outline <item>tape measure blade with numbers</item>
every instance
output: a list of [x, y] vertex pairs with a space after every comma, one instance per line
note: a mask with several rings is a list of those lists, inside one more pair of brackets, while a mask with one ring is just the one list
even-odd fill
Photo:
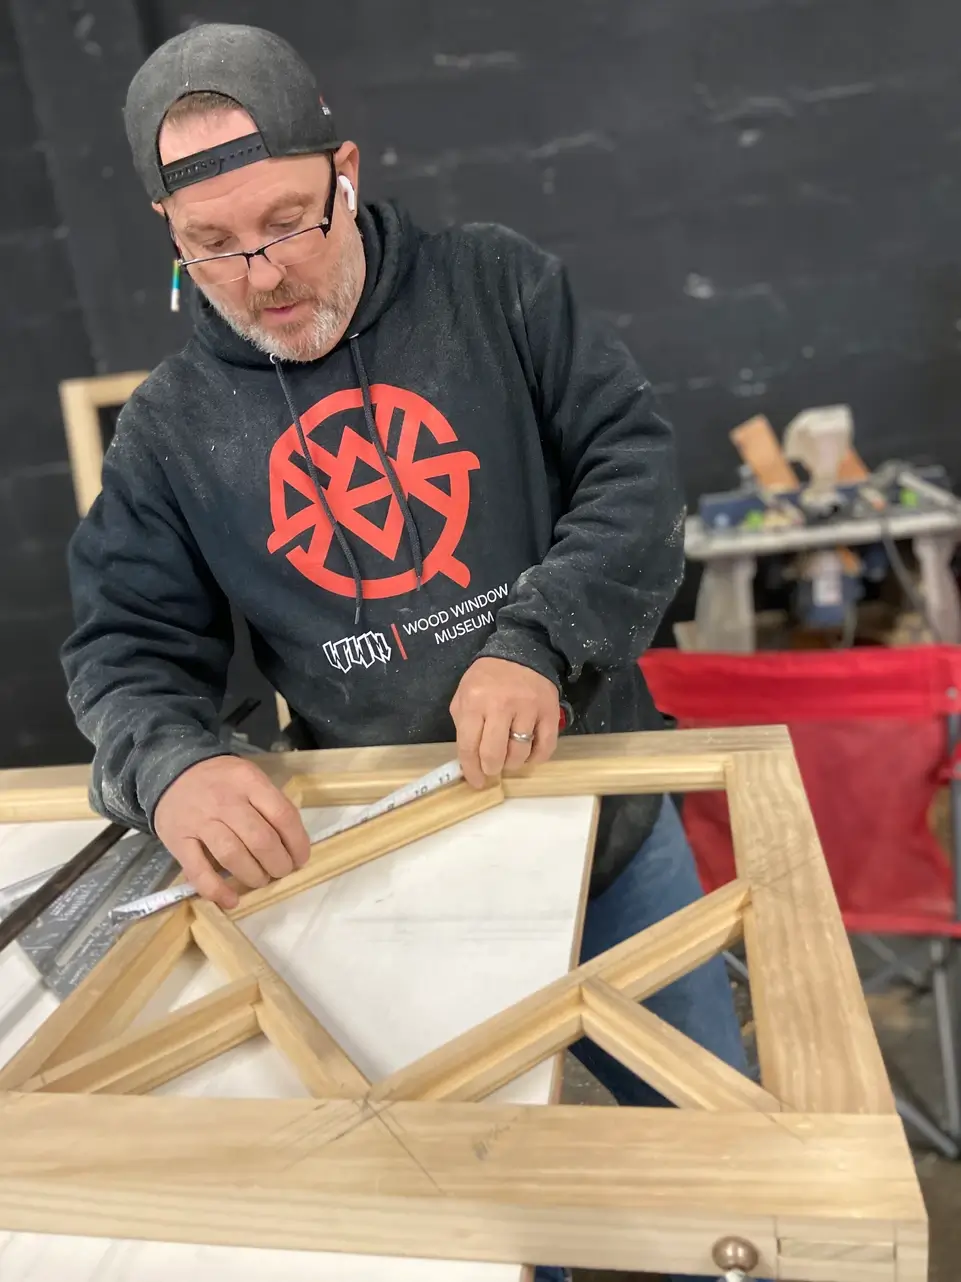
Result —
[[[461, 779], [463, 774], [460, 764], [457, 760], [445, 763], [378, 800], [332, 824], [308, 834], [313, 845], [350, 830]], [[113, 911], [114, 916], [131, 920], [151, 915], [197, 894], [196, 890], [186, 882], [133, 901], [118, 905]]]

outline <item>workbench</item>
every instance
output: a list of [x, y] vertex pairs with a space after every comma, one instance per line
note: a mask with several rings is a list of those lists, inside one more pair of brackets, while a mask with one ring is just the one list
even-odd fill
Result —
[[704, 565], [696, 602], [695, 615], [698, 649], [722, 652], [749, 653], [755, 650], [755, 621], [753, 587], [758, 557], [833, 548], [863, 546], [881, 541], [886, 532], [893, 540], [911, 540], [921, 573], [921, 590], [940, 641], [952, 644], [961, 643], [961, 600], [949, 565], [961, 535], [961, 502], [953, 500], [950, 507], [929, 511], [901, 511], [887, 516], [837, 520], [806, 526], [765, 529], [709, 529], [699, 516], [688, 517], [685, 528], [685, 558]]
[[[567, 972], [577, 958], [594, 812], [592, 797], [508, 800], [504, 808], [476, 816], [458, 829], [456, 840], [440, 832], [265, 910], [243, 923], [245, 932], [369, 1078], [382, 1078]], [[412, 1259], [0, 1232], [1, 1282], [167, 1282], [175, 1276], [188, 1282], [423, 1282], [520, 1282], [522, 1265]], [[299, 1077], [262, 1036], [236, 1048], [159, 1088], [157, 1094], [300, 1099], [308, 1094]], [[0, 825], [0, 887], [55, 866], [83, 846], [102, 826], [91, 820]], [[24, 1043], [56, 1005], [15, 945], [0, 956], [0, 1066]], [[138, 1022], [203, 996], [216, 985], [215, 972], [199, 956], [179, 964]], [[540, 1064], [491, 1099], [544, 1105], [552, 1100], [559, 1085], [558, 1058]], [[345, 808], [305, 811], [308, 820], [338, 820]], [[502, 840], [508, 819], [512, 842]]]

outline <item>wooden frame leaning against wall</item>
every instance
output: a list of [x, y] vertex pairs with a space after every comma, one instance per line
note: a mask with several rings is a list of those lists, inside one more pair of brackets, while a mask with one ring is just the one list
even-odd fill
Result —
[[148, 375], [146, 371], [64, 379], [58, 388], [70, 463], [76, 505], [79, 516], [85, 516], [100, 491], [102, 467], [105, 448], [99, 410], [121, 407]]
[[[58, 387], [77, 511], [81, 518], [86, 515], [100, 491], [105, 446], [99, 413], [101, 409], [120, 408], [148, 376], [147, 370], [62, 380]], [[290, 723], [290, 711], [283, 697], [275, 692], [276, 711], [280, 730]]]
[[[482, 793], [458, 783], [316, 845], [305, 869], [243, 897], [231, 913], [193, 899], [136, 924], [0, 1073], [0, 1229], [223, 1244], [717, 1275], [726, 1239], [747, 1248], [752, 1275], [794, 1282], [922, 1282], [927, 1276], [927, 1223], [921, 1195], [787, 732], [771, 727], [564, 738], [550, 763], [511, 775]], [[512, 797], [677, 792], [726, 789], [736, 856], [737, 879], [381, 1081], [369, 1082], [243, 934], [237, 919]], [[762, 1081], [743, 1078], [637, 1003], [744, 937]], [[500, 1086], [585, 1035], [656, 1086], [677, 1109], [498, 1105], [483, 1102]], [[450, 745], [272, 754], [261, 764], [299, 805], [353, 804], [373, 800], [447, 759]], [[308, 1100], [188, 1099], [143, 1093], [259, 1032], [287, 1056], [314, 1098]], [[0, 773], [0, 822], [88, 817], [85, 767]], [[130, 1025], [180, 955], [195, 944], [224, 972], [225, 987], [153, 1024]]]

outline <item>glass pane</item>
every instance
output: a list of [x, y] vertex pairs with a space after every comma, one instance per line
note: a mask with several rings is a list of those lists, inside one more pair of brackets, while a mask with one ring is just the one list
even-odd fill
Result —
[[279, 266], [291, 265], [313, 257], [323, 252], [326, 240], [322, 230], [318, 228], [312, 228], [296, 234], [269, 247], [265, 253], [269, 261]]
[[214, 259], [191, 265], [187, 269], [193, 279], [201, 283], [220, 284], [227, 283], [241, 279], [247, 274], [247, 261], [243, 255], [232, 255], [219, 260]]

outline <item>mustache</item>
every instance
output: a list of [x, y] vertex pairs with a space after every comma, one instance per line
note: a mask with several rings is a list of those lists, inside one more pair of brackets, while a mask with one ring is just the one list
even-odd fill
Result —
[[252, 316], [257, 316], [266, 308], [289, 306], [301, 301], [317, 301], [317, 296], [311, 287], [303, 283], [292, 282], [286, 279], [281, 281], [274, 290], [267, 292], [259, 292], [249, 295], [246, 301], [248, 313]]

